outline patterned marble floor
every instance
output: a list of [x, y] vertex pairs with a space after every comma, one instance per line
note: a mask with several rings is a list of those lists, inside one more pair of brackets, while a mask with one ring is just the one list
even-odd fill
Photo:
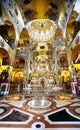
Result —
[[32, 99], [33, 98], [22, 98], [18, 101], [13, 100], [9, 100], [5, 98], [0, 100], [0, 129], [3, 130], [8, 130], [10, 129], [15, 130], [17, 127], [17, 130], [37, 130], [35, 129], [44, 130], [62, 130], [62, 127], [65, 130], [76, 130], [80, 129], [80, 99], [78, 98], [73, 99], [69, 100], [61, 100], [55, 99], [52, 97], [46, 97], [47, 100], [52, 102], [51, 103], [50, 106], [49, 106], [46, 108], [41, 108], [43, 107], [38, 108], [34, 108], [27, 105]]

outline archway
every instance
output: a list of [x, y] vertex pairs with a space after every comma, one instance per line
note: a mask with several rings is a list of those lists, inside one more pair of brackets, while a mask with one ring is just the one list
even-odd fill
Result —
[[46, 78], [44, 77], [40, 77], [39, 80], [39, 85], [43, 90], [45, 88], [47, 83], [46, 82]]
[[80, 64], [80, 43], [79, 45], [75, 46], [72, 52], [71, 58], [72, 58], [73, 63]]
[[4, 48], [0, 48], [0, 66], [5, 65], [10, 65], [10, 57], [8, 53]]
[[0, 49], [0, 83], [7, 82], [9, 81], [10, 65], [9, 67], [10, 63], [10, 57], [8, 53], [5, 49], [1, 48]]

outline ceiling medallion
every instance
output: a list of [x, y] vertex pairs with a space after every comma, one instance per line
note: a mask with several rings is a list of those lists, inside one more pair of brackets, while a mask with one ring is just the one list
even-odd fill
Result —
[[45, 46], [40, 46], [40, 49], [45, 49]]
[[54, 21], [47, 19], [36, 19], [38, 20], [34, 20], [30, 22], [27, 24], [27, 28], [30, 38], [36, 41], [42, 41], [40, 42], [44, 41], [47, 41], [53, 38], [54, 38], [56, 29], [57, 27]]

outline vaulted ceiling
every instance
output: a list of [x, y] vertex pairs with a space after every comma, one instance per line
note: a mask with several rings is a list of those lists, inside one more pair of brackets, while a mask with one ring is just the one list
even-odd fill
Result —
[[[23, 1], [18, 0], [18, 2], [19, 6], [23, 13], [23, 15], [26, 17], [23, 19], [27, 19], [25, 21], [27, 22], [28, 21], [41, 18], [41, 19], [46, 18], [52, 19], [53, 20], [57, 20], [59, 12], [59, 11], [61, 0], [37, 0], [39, 1], [35, 0], [21, 0]], [[65, 3], [63, 2], [62, 2], [63, 4]]]

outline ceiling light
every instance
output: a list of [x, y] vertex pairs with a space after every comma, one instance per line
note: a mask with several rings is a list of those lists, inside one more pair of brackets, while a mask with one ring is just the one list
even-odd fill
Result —
[[[34, 20], [30, 22], [27, 24], [27, 28], [29, 35], [31, 38], [32, 39], [36, 41], [42, 41], [40, 42], [44, 41], [47, 41], [53, 38], [54, 38], [56, 29], [57, 27], [54, 21], [47, 19], [36, 19], [38, 20]], [[41, 26], [42, 25], [44, 26]]]

